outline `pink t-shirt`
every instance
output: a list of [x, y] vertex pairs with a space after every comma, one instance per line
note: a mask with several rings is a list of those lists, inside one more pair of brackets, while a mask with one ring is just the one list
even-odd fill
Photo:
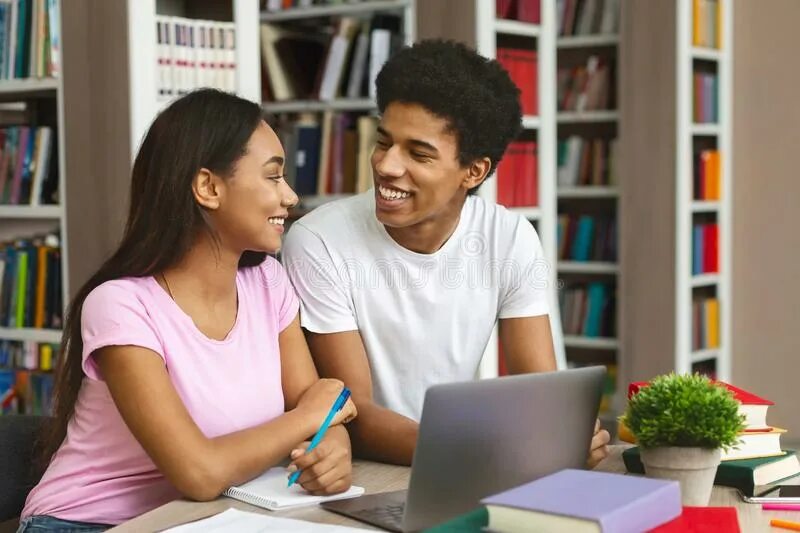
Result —
[[150, 349], [162, 357], [171, 381], [191, 416], [202, 432], [210, 438], [248, 428], [271, 420], [284, 412], [278, 335], [297, 316], [299, 303], [282, 266], [271, 257], [259, 266], [240, 270], [236, 278], [239, 305], [235, 324], [224, 341], [207, 338], [152, 277], [118, 279], [104, 283], [90, 293], [83, 306], [82, 325], [84, 378], [66, 437], [39, 484], [29, 494], [22, 516], [49, 515], [63, 519], [111, 524], [121, 523], [180, 496], [176, 489], [165, 479], [124, 423], [98, 370], [93, 352], [108, 345], [135, 345]]

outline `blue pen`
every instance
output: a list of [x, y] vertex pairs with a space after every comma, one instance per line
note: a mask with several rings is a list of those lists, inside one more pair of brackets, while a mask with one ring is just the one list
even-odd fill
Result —
[[[306, 450], [306, 453], [310, 452], [317, 446], [324, 436], [331, 422], [336, 414], [343, 408], [351, 394], [350, 390], [346, 386], [340, 394], [314, 437]], [[301, 475], [302, 470], [296, 470], [290, 477], [288, 483], [289, 487], [293, 485]]]

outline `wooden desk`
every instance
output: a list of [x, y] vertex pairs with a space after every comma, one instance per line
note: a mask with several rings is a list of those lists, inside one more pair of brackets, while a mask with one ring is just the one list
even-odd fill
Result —
[[[281, 512], [271, 512], [224, 496], [213, 501], [200, 503], [184, 500], [176, 500], [112, 529], [115, 532], [128, 532], [157, 531], [210, 516], [223, 511], [229, 507], [281, 517], [298, 519], [321, 523], [346, 525], [367, 529], [374, 529], [367, 525], [324, 510], [316, 506]], [[734, 489], [723, 487], [714, 487], [710, 506], [737, 506], [740, 526], [743, 533], [776, 532], [784, 530], [770, 528], [769, 523], [770, 518], [782, 518], [800, 522], [800, 512], [763, 512], [760, 505], [743, 503]], [[376, 493], [403, 489], [408, 486], [409, 468], [361, 461], [354, 463], [354, 484], [365, 487], [367, 493]], [[625, 446], [612, 446], [610, 456], [598, 466], [596, 470], [617, 473], [624, 473], [625, 469], [620, 455]]]

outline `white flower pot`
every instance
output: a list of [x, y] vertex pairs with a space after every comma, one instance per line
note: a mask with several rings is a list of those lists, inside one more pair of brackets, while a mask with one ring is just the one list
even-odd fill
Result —
[[647, 477], [675, 480], [680, 483], [683, 506], [707, 506], [709, 502], [713, 483], [720, 460], [721, 454], [720, 450], [694, 447], [661, 447], [659, 448], [641, 449], [641, 458]]

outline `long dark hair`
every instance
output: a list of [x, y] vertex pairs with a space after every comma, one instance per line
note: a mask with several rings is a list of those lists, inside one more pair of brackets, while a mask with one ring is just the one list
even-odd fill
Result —
[[[177, 100], [160, 113], [149, 129], [134, 161], [130, 193], [130, 208], [123, 238], [117, 250], [78, 291], [69, 306], [61, 346], [61, 358], [55, 376], [53, 419], [45, 428], [40, 441], [41, 453], [39, 468], [44, 469], [65, 438], [68, 424], [73, 414], [83, 377], [82, 364], [83, 343], [81, 333], [82, 306], [89, 293], [104, 282], [118, 278], [149, 276], [173, 265], [187, 253], [200, 231], [207, 231], [217, 239], [204, 210], [195, 202], [190, 184], [202, 167], [222, 176], [231, 176], [237, 162], [246, 152], [248, 141], [262, 120], [260, 105], [214, 89], [199, 89]], [[239, 268], [261, 264], [267, 254], [256, 252], [245, 252], [239, 260]]]

